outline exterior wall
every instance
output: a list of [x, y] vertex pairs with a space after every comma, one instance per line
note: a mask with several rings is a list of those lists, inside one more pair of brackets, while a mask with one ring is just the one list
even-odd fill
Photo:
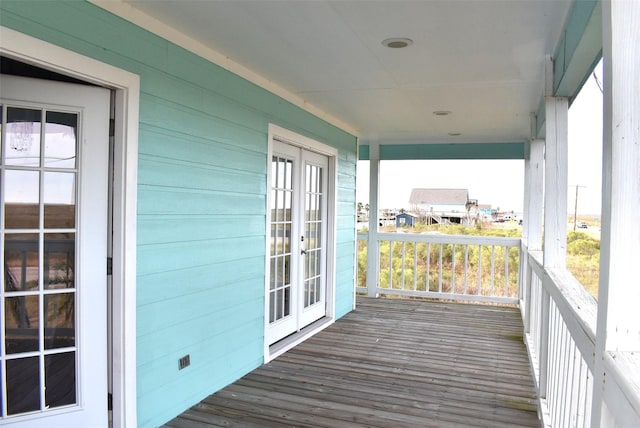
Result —
[[421, 204], [417, 207], [422, 211], [429, 213], [432, 209], [433, 212], [438, 214], [441, 213], [462, 213], [466, 214], [466, 208], [464, 204], [432, 204], [434, 205], [426, 204]]
[[[354, 284], [356, 139], [274, 95], [194, 55], [95, 6], [84, 2], [0, 2], [0, 24], [139, 75], [141, 79], [138, 189], [137, 366], [138, 426], [158, 426], [193, 404], [260, 365], [263, 361], [267, 126], [271, 122], [338, 148], [338, 186], [336, 315], [340, 317], [352, 309]], [[191, 366], [178, 372], [178, 358], [190, 353]]]
[[396, 227], [401, 227], [406, 226], [413, 227], [416, 220], [416, 217], [413, 216], [405, 213], [401, 214], [396, 215]]

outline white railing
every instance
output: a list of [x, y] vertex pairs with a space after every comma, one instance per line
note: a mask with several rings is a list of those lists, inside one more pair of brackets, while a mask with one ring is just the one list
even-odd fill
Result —
[[[522, 253], [527, 255], [522, 264], [526, 272], [522, 272], [521, 310], [523, 315], [526, 342], [538, 392], [540, 414], [545, 426], [554, 427], [586, 427], [595, 426], [640, 427], [640, 386], [638, 380], [640, 369], [640, 358], [632, 353], [605, 353], [601, 368], [608, 374], [602, 386], [594, 385], [594, 372], [595, 368], [597, 303], [567, 269], [551, 269], [543, 267], [542, 252], [528, 252], [523, 244]], [[602, 413], [600, 421], [592, 421], [592, 403], [595, 388], [600, 388], [607, 411]]]
[[[378, 284], [367, 284], [376, 287], [375, 294], [391, 294], [423, 297], [516, 304], [518, 301], [518, 279], [520, 238], [487, 237], [459, 235], [423, 234], [401, 233], [379, 233], [376, 247], [378, 252]], [[366, 261], [367, 236], [361, 233], [358, 237], [358, 267], [357, 290], [361, 292], [367, 292]]]
[[[566, 269], [552, 269], [544, 267], [542, 251], [529, 251], [520, 239], [451, 235], [395, 233], [380, 233], [375, 247], [378, 254], [378, 282], [375, 286], [375, 294], [391, 294], [462, 300], [508, 303], [519, 303], [524, 325], [524, 339], [528, 352], [538, 395], [539, 413], [545, 427], [586, 427], [597, 426], [640, 427], [640, 355], [627, 352], [605, 353], [601, 366], [608, 376], [602, 386], [594, 385], [597, 302]], [[357, 291], [371, 294], [367, 281], [367, 234], [358, 234], [358, 262]], [[606, 407], [600, 421], [592, 421], [592, 405], [595, 390], [600, 390]]]

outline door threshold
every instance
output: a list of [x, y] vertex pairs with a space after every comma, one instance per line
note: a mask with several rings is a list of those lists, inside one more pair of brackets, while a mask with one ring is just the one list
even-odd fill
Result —
[[268, 351], [268, 355], [265, 356], [265, 363], [270, 361], [311, 337], [334, 323], [335, 319], [328, 317], [323, 317], [303, 328], [299, 331], [288, 336], [269, 346]]

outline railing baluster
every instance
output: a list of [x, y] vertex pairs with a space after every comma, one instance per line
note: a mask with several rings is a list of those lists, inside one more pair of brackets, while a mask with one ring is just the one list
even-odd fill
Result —
[[393, 267], [393, 252], [394, 244], [396, 244], [392, 241], [389, 241], [389, 281], [388, 287], [389, 289], [393, 289], [392, 281]]
[[482, 283], [482, 245], [479, 245], [478, 254], [478, 277], [477, 296], [481, 295]]
[[430, 243], [427, 243], [427, 249], [426, 270], [426, 287], [425, 291], [429, 292], [430, 290]]
[[492, 246], [491, 249], [491, 291], [490, 295], [494, 295], [495, 274], [495, 246]]
[[455, 261], [455, 249], [456, 245], [452, 243], [452, 266], [451, 285], [450, 292], [455, 294], [455, 266], [456, 268]]
[[505, 271], [504, 276], [505, 274], [504, 287], [504, 297], [509, 296], [509, 290], [508, 292], [509, 286], [509, 248], [510, 247], [506, 246], [504, 247], [505, 253]]
[[405, 244], [406, 244], [403, 240], [402, 244], [402, 248], [401, 269], [401, 280], [400, 289], [404, 289], [405, 287], [405, 251], [406, 247]]
[[413, 286], [413, 291], [416, 291], [417, 289], [418, 265], [417, 267], [418, 250], [417, 252], [418, 247], [418, 243], [416, 241], [414, 244], [414, 272], [413, 279], [414, 277]]
[[464, 293], [462, 294], [467, 294], [467, 290], [468, 276], [467, 272], [468, 266], [468, 249], [469, 245], [467, 243], [465, 246], [464, 271]]
[[540, 373], [540, 382], [539, 380], [541, 398], [546, 399], [547, 397], [548, 370], [549, 356], [549, 315], [550, 297], [546, 290], [541, 287], [541, 303], [540, 314], [541, 318], [540, 333], [540, 353], [539, 357]]
[[443, 245], [445, 244], [440, 244], [439, 249], [439, 279], [438, 284], [439, 284], [438, 288], [438, 292], [442, 294], [442, 263], [443, 249]]

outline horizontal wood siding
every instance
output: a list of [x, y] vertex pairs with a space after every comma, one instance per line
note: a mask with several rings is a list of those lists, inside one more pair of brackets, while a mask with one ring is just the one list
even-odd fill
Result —
[[[266, 191], [268, 123], [273, 123], [338, 148], [337, 289], [337, 316], [349, 312], [353, 301], [356, 138], [233, 74], [87, 2], [1, 2], [0, 24], [140, 75], [141, 81], [140, 108], [138, 200], [137, 356], [138, 426], [157, 426], [208, 395], [261, 365], [263, 357]], [[192, 365], [178, 372], [178, 359], [189, 353]]]

